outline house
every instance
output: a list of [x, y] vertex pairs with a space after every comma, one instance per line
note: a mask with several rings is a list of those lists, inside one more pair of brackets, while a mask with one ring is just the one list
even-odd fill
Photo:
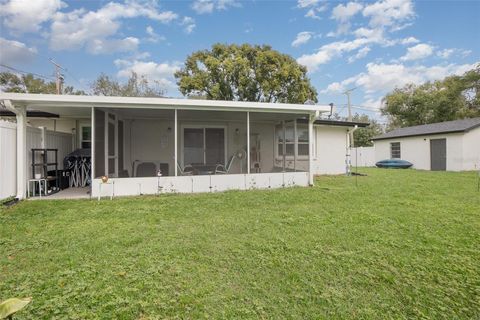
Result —
[[[17, 181], [24, 181], [16, 185], [17, 197], [22, 198], [26, 195], [26, 187], [37, 172], [31, 165], [36, 157], [28, 146], [27, 127], [41, 128], [47, 132], [63, 132], [71, 135], [71, 151], [78, 149], [88, 150], [88, 160], [83, 162], [88, 182], [92, 196], [152, 194], [174, 192], [209, 192], [233, 189], [270, 188], [313, 185], [313, 175], [318, 174], [345, 174], [348, 151], [348, 132], [356, 127], [369, 125], [361, 123], [322, 120], [320, 115], [332, 112], [330, 105], [309, 105], [160, 98], [82, 96], [0, 93], [0, 102], [4, 108], [2, 112], [16, 117], [16, 143]], [[67, 153], [64, 148], [57, 156], [59, 169], [66, 169], [62, 160]], [[43, 143], [43, 148], [57, 148]], [[101, 180], [104, 176], [109, 177], [108, 181]]]
[[378, 161], [385, 159], [402, 159], [413, 163], [413, 168], [425, 170], [446, 170], [451, 171], [478, 170], [480, 167], [480, 118], [458, 120], [401, 128], [389, 132], [373, 138], [375, 150], [375, 160]]

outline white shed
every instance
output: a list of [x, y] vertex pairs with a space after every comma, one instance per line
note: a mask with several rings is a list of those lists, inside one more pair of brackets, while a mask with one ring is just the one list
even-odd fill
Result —
[[480, 118], [466, 119], [423, 125], [402, 128], [394, 130], [374, 138], [375, 152], [375, 160], [380, 161], [386, 159], [400, 159], [409, 161], [413, 164], [413, 168], [424, 170], [455, 171], [478, 170], [480, 167]]

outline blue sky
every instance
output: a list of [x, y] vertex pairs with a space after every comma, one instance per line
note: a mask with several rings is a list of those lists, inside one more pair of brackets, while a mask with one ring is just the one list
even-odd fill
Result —
[[66, 82], [78, 88], [88, 89], [90, 83], [102, 72], [123, 81], [132, 70], [157, 81], [168, 90], [168, 96], [179, 96], [173, 74], [192, 51], [210, 48], [215, 42], [232, 43], [268, 44], [278, 51], [292, 55], [298, 62], [307, 66], [312, 83], [319, 93], [319, 103], [335, 102], [341, 115], [346, 115], [344, 90], [357, 87], [352, 94], [352, 102], [357, 107], [354, 111], [373, 115], [380, 106], [381, 97], [397, 86], [439, 79], [451, 74], [461, 74], [480, 62], [480, 1], [419, 1], [397, 0], [363, 1], [325, 1], [319, 0], [273, 1], [201, 0], [191, 1], [122, 1], [0, 0], [0, 60], [3, 65], [49, 77], [53, 76], [53, 67], [47, 59], [52, 58], [66, 68]]

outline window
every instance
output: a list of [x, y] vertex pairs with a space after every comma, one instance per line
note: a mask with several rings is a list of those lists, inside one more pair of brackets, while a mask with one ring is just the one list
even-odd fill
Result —
[[308, 156], [309, 152], [309, 138], [308, 125], [302, 124], [297, 124], [297, 129], [298, 149], [298, 156]]
[[91, 126], [82, 126], [81, 129], [81, 142], [80, 144], [81, 148], [91, 148]]
[[308, 124], [297, 124], [296, 128], [297, 130], [296, 134], [297, 138], [295, 141], [295, 126], [294, 122], [285, 122], [284, 131], [282, 124], [276, 125], [275, 128], [276, 145], [277, 143], [276, 154], [277, 158], [283, 157], [284, 153], [287, 158], [292, 158], [296, 155], [301, 158], [308, 157], [309, 153], [309, 139]]
[[401, 151], [400, 142], [394, 142], [390, 143], [391, 158], [394, 159], [400, 159], [401, 157]]

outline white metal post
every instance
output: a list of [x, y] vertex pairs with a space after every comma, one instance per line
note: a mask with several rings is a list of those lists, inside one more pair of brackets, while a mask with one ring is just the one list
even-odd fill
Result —
[[175, 108], [174, 113], [174, 175], [177, 176], [178, 174], [178, 170], [177, 166], [178, 162], [178, 109]]
[[247, 174], [250, 174], [250, 115], [248, 110], [247, 112], [247, 149], [246, 153], [247, 159]]
[[[94, 113], [95, 115], [95, 110], [93, 106], [91, 109], [91, 178], [90, 191], [92, 191], [94, 176], [95, 178], [95, 118]], [[77, 135], [82, 133], [77, 130]], [[90, 192], [90, 195], [92, 195], [92, 192]]]
[[298, 142], [297, 125], [297, 121], [294, 117], [294, 172], [296, 172], [297, 159], [298, 151]]
[[26, 107], [17, 107], [16, 119], [17, 123], [16, 133], [17, 135], [17, 198], [22, 199], [26, 197], [27, 170], [27, 165], [26, 134]]

